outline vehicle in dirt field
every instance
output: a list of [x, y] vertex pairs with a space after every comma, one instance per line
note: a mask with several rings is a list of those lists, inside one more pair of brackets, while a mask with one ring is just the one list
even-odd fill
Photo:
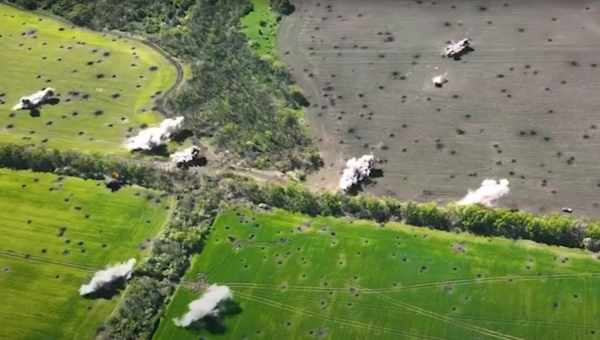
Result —
[[452, 40], [446, 47], [445, 47], [443, 55], [445, 57], [457, 57], [468, 50], [470, 47], [471, 42], [469, 38], [465, 38], [454, 43]]

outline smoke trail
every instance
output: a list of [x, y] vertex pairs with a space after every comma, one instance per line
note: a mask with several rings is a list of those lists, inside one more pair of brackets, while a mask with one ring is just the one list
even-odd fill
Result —
[[477, 204], [477, 203], [482, 204], [489, 207], [493, 206], [500, 198], [506, 195], [510, 192], [509, 185], [509, 181], [506, 179], [502, 179], [498, 181], [494, 179], [486, 179], [482, 182], [481, 187], [474, 191], [469, 190], [467, 195], [461, 200], [457, 203], [460, 205]]
[[166, 119], [157, 127], [153, 127], [142, 130], [135, 136], [128, 139], [125, 146], [130, 150], [151, 150], [166, 143], [174, 132], [176, 132], [181, 129], [184, 117], [177, 117], [173, 119]]
[[213, 284], [207, 288], [206, 292], [199, 299], [192, 301], [189, 305], [189, 311], [180, 318], [173, 319], [175, 324], [180, 327], [187, 327], [193, 322], [201, 319], [207, 316], [218, 316], [218, 311], [217, 307], [219, 303], [225, 300], [232, 299], [232, 294], [229, 288], [230, 287]]
[[86, 295], [94, 292], [106, 285], [118, 279], [124, 278], [128, 280], [131, 276], [136, 260], [132, 258], [126, 262], [121, 263], [97, 272], [94, 275], [91, 281], [87, 284], [82, 285], [79, 290], [80, 295]]
[[370, 175], [374, 165], [374, 155], [364, 155], [359, 158], [351, 158], [346, 162], [346, 166], [340, 179], [339, 184], [340, 189], [345, 191], [348, 190], [361, 181], [365, 179]]

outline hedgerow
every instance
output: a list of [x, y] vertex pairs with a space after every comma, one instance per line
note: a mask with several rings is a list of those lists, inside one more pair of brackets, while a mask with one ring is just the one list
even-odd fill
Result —
[[356, 196], [328, 193], [316, 194], [296, 185], [285, 187], [267, 185], [263, 187], [247, 182], [237, 189], [243, 191], [242, 195], [255, 204], [263, 203], [276, 207], [292, 211], [311, 215], [336, 216], [347, 216], [384, 222], [392, 220], [405, 222], [410, 225], [427, 227], [440, 230], [459, 232], [463, 231], [486, 236], [499, 236], [515, 239], [525, 239], [547, 244], [578, 248], [585, 247], [592, 250], [600, 250], [600, 224], [596, 222], [586, 222], [573, 218], [557, 214], [544, 216], [531, 213], [500, 208], [491, 208], [480, 205], [470, 205], [462, 206], [454, 204], [443, 206], [433, 203], [402, 202], [389, 198], [378, 198], [364, 195]]

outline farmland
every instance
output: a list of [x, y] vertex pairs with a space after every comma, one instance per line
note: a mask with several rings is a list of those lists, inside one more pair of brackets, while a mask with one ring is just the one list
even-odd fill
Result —
[[[306, 113], [325, 159], [325, 168], [310, 179], [310, 187], [335, 189], [345, 159], [372, 152], [381, 159], [384, 176], [365, 189], [372, 193], [422, 201], [436, 200], [446, 202], [460, 199], [469, 188], [475, 188], [487, 177], [506, 178], [511, 181], [511, 196], [502, 203], [507, 207], [545, 213], [554, 212], [564, 206], [573, 207], [575, 214], [598, 217], [599, 165], [597, 154], [600, 100], [598, 96], [600, 61], [598, 46], [598, 4], [587, 1], [443, 1], [384, 0], [368, 3], [360, 0], [338, 1], [301, 0], [295, 2], [297, 11], [283, 20], [278, 40], [280, 53], [314, 106]], [[474, 50], [458, 60], [440, 57], [447, 40], [472, 38]], [[442, 88], [433, 87], [431, 77], [448, 72], [449, 82]]]
[[118, 300], [88, 299], [79, 296], [78, 289], [80, 285], [89, 281], [94, 272], [108, 265], [134, 257], [139, 258], [166, 221], [172, 205], [171, 199], [155, 192], [137, 187], [126, 187], [117, 192], [110, 192], [102, 182], [23, 171], [0, 170], [0, 282], [1, 318], [0, 339], [48, 339], [53, 338], [87, 339], [92, 337], [98, 326], [108, 317]]
[[[0, 5], [0, 59], [3, 63], [0, 74], [0, 142], [22, 143], [61, 149], [120, 154], [128, 152], [122, 146], [127, 136], [135, 134], [139, 127], [159, 122], [161, 118], [153, 103], [174, 84], [176, 77], [175, 67], [156, 50], [141, 42], [109, 34], [102, 34], [75, 27], [69, 24], [30, 12], [25, 12], [6, 5]], [[45, 87], [54, 88], [59, 94], [58, 101], [43, 106], [38, 110], [15, 112], [11, 110], [21, 97], [37, 91]]]
[[[168, 308], [154, 339], [243, 338], [319, 338], [344, 339], [357, 338], [480, 339], [497, 338], [592, 339], [600, 332], [599, 277], [600, 263], [588, 253], [520, 241], [447, 233], [393, 223], [382, 225], [364, 221], [327, 218], [310, 218], [281, 211], [258, 213], [239, 208], [221, 213], [201, 255], [195, 257], [191, 268]], [[176, 327], [171, 320], [187, 312], [187, 304], [198, 297], [203, 283], [229, 285], [240, 308], [237, 313], [223, 317], [221, 323], [202, 324], [186, 329]]]

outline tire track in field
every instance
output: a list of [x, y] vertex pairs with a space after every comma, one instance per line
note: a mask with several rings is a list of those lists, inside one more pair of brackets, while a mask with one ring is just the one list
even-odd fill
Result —
[[312, 292], [347, 291], [353, 288], [364, 294], [371, 294], [392, 293], [412, 289], [439, 287], [449, 285], [459, 285], [480, 284], [506, 282], [519, 282], [545, 280], [574, 279], [589, 277], [600, 277], [600, 272], [586, 272], [582, 273], [564, 273], [533, 275], [509, 275], [483, 278], [461, 279], [457, 280], [437, 281], [427, 282], [399, 287], [381, 288], [342, 287], [329, 287], [313, 286], [273, 284], [265, 283], [239, 282], [225, 282], [221, 283], [231, 287], [240, 288], [267, 289], [277, 289], [284, 288], [285, 290], [305, 292]]
[[[477, 333], [498, 339], [517, 340], [523, 340], [521, 338], [506, 334], [466, 322], [413, 305], [395, 300], [381, 294], [377, 294], [385, 299], [382, 301], [387, 302], [393, 306], [430, 318]], [[270, 302], [272, 307], [279, 307], [298, 313], [305, 314], [310, 316], [327, 317], [322, 314], [299, 309], [290, 305], [278, 302], [274, 300], [261, 297], [254, 295], [247, 295], [236, 291], [236, 294], [250, 300], [254, 299], [259, 300], [264, 300]], [[333, 321], [340, 320], [345, 322], [350, 321], [360, 325], [365, 323], [353, 320], [330, 318]]]
[[375, 329], [385, 332], [417, 339], [444, 339], [442, 338], [411, 333], [404, 331], [387, 327], [375, 326], [371, 324], [349, 319], [341, 318], [334, 318], [325, 314], [313, 312], [295, 307], [294, 306], [278, 302], [274, 300], [258, 296], [241, 293], [236, 291], [236, 296], [239, 296], [246, 300], [262, 304], [271, 307], [288, 311], [299, 314], [305, 315], [311, 317], [316, 317], [336, 323], [368, 331]]
[[[595, 327], [588, 325], [570, 322], [550, 322], [542, 320], [511, 319], [507, 320], [488, 318], [466, 317], [456, 316], [458, 317], [450, 317], [437, 313], [412, 305], [405, 303], [400, 303], [391, 298], [379, 293], [379, 295], [387, 299], [391, 306], [387, 307], [400, 311], [407, 311], [416, 313], [426, 317], [432, 317], [437, 320], [453, 324], [457, 323], [464, 328], [478, 333], [485, 332], [485, 335], [490, 336], [495, 338], [516, 340], [521, 338], [505, 334], [469, 323], [463, 321], [478, 321], [526, 326], [530, 325], [546, 327], [561, 327], [565, 328], [594, 329]], [[295, 309], [302, 314], [307, 314], [312, 312], [303, 313], [304, 311], [299, 311], [291, 305], [280, 303], [274, 300], [264, 298], [278, 304], [285, 305]], [[236, 291], [237, 295], [247, 296], [247, 294]], [[257, 298], [262, 298], [261, 296], [251, 295]], [[379, 310], [380, 306], [372, 307]]]
[[377, 294], [377, 296], [383, 297], [383, 300], [395, 306], [402, 308], [423, 316], [447, 323], [447, 324], [457, 326], [480, 334], [499, 339], [518, 340], [523, 340], [521, 338], [506, 334], [475, 325], [441, 314], [436, 313], [416, 306], [396, 300], [381, 294]]
[[15, 259], [21, 260], [24, 262], [32, 262], [46, 264], [50, 264], [83, 271], [88, 272], [94, 272], [100, 269], [89, 266], [78, 264], [72, 263], [53, 260], [37, 256], [28, 255], [5, 251], [0, 251], [0, 257], [10, 258]]
[[480, 321], [494, 323], [500, 323], [514, 325], [532, 325], [546, 327], [580, 328], [587, 329], [596, 329], [597, 327], [590, 325], [583, 324], [572, 322], [553, 322], [541, 320], [514, 319], [499, 319], [487, 318], [468, 316], [458, 316], [452, 318], [462, 320], [476, 321]]

